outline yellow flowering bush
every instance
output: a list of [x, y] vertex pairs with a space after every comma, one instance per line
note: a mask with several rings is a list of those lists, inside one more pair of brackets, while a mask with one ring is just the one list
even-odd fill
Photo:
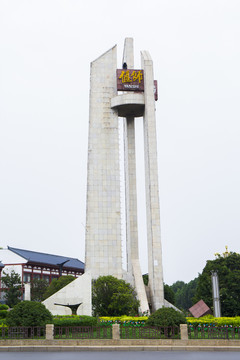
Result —
[[207, 315], [199, 318], [189, 317], [187, 317], [187, 323], [195, 327], [198, 326], [216, 326], [220, 327], [227, 326], [236, 327], [240, 326], [240, 316], [234, 317], [222, 317], [216, 318], [211, 315]]

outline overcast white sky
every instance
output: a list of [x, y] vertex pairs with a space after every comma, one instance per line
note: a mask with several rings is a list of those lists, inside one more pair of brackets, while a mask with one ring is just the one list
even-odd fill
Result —
[[[214, 259], [214, 252], [223, 252], [227, 244], [230, 251], [239, 252], [240, 234], [240, 165], [240, 0], [131, 0], [127, 2], [109, 0], [38, 0], [0, 0], [0, 247], [12, 246], [26, 249], [76, 257], [84, 261], [87, 148], [90, 62], [117, 43], [120, 68], [124, 38], [133, 36], [135, 49], [135, 66], [140, 66], [140, 50], [148, 50], [153, 58], [155, 79], [158, 79], [159, 95], [157, 106], [158, 150], [164, 281], [169, 284], [178, 280], [189, 281], [198, 275], [208, 259]], [[146, 272], [145, 240], [143, 200], [139, 199], [139, 225], [142, 271]], [[139, 118], [137, 130], [139, 189], [142, 185], [142, 124]]]

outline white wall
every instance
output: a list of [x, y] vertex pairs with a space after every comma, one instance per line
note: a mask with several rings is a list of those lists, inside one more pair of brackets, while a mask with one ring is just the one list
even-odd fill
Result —
[[54, 315], [71, 315], [71, 310], [64, 306], [59, 306], [54, 304], [68, 304], [72, 305], [77, 304], [81, 302], [82, 304], [79, 308], [77, 312], [78, 315], [87, 315], [92, 316], [92, 304], [91, 283], [92, 281], [90, 273], [86, 273], [76, 279], [42, 302], [50, 312]]
[[20, 265], [8, 265], [4, 267], [2, 273], [2, 275], [4, 275], [3, 272], [8, 273], [6, 274], [10, 274], [12, 270], [13, 272], [14, 270], [14, 272], [19, 274], [21, 279], [22, 279], [22, 266]]
[[27, 260], [11, 251], [7, 249], [0, 249], [0, 261], [4, 264], [18, 264], [27, 263]]

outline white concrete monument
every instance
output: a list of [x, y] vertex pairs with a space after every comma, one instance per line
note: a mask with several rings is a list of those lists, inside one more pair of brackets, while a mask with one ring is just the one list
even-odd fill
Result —
[[[147, 51], [141, 51], [142, 69], [134, 69], [133, 38], [126, 38], [121, 69], [117, 69], [117, 47], [115, 46], [91, 63], [90, 106], [89, 127], [88, 164], [87, 195], [85, 271], [89, 271], [93, 278], [104, 275], [111, 275], [128, 280], [135, 287], [140, 303], [140, 312], [149, 312], [149, 301], [154, 311], [166, 304], [164, 300], [161, 241], [160, 234], [160, 218], [158, 176], [156, 131], [155, 107], [156, 93], [156, 84], [153, 77], [153, 64], [150, 55]], [[143, 117], [145, 166], [147, 229], [148, 259], [148, 266], [150, 297], [147, 301], [145, 287], [143, 283], [139, 260], [138, 240], [137, 205], [136, 176], [135, 138], [135, 122], [137, 117]], [[119, 117], [123, 117], [124, 127], [124, 150], [126, 222], [127, 262], [127, 271], [122, 270], [122, 255], [120, 185], [119, 133]]]
[[50, 312], [54, 315], [71, 315], [72, 313], [73, 307], [75, 307], [76, 313], [78, 315], [92, 315], [92, 298], [91, 279], [91, 275], [85, 272], [85, 273], [77, 278], [42, 302]]

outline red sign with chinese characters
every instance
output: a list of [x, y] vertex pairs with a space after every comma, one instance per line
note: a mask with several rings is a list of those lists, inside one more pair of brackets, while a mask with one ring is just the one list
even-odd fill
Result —
[[120, 91], [144, 91], [144, 74], [143, 70], [125, 69], [117, 69], [117, 90]]

